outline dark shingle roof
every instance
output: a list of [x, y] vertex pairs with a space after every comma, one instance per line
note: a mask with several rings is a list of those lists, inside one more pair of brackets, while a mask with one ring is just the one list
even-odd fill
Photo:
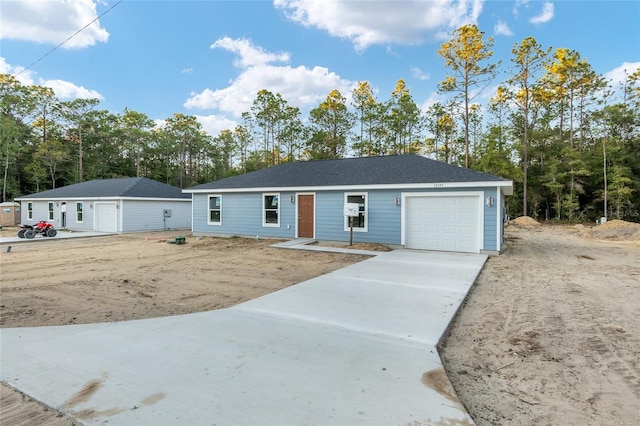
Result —
[[509, 181], [505, 179], [484, 173], [444, 163], [415, 155], [384, 156], [286, 163], [252, 172], [215, 181], [189, 188], [188, 190], [265, 188], [344, 186], [435, 183], [456, 183]]
[[86, 198], [105, 197], [140, 198], [187, 199], [191, 197], [190, 194], [184, 194], [180, 188], [176, 187], [143, 177], [102, 179], [83, 182], [62, 187], [21, 197], [18, 199], [39, 199]]

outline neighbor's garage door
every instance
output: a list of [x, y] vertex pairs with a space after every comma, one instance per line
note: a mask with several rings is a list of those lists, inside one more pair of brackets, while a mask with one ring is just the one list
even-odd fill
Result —
[[413, 249], [464, 252], [479, 253], [479, 217], [480, 196], [420, 196], [418, 197], [407, 197], [405, 204], [406, 211], [405, 238], [405, 247]]
[[95, 230], [101, 232], [117, 232], [117, 212], [116, 203], [95, 203]]

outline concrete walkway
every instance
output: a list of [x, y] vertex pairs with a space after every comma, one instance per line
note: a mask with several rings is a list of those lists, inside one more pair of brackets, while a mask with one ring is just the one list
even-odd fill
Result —
[[472, 420], [449, 389], [436, 346], [487, 259], [486, 255], [475, 255], [395, 250], [231, 308], [194, 314], [126, 322], [52, 327], [0, 329], [0, 379], [47, 405], [70, 414], [86, 425], [331, 425], [473, 424]]
[[38, 235], [32, 239], [20, 238], [16, 236], [8, 237], [0, 237], [0, 244], [9, 244], [24, 243], [36, 241], [53, 241], [61, 239], [80, 238], [94, 237], [103, 236], [116, 235], [113, 233], [90, 231], [69, 232], [67, 231], [58, 231], [56, 236], [52, 238]]

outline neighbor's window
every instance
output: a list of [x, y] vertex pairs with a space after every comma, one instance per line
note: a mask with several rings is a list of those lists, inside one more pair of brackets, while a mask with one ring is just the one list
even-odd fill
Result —
[[76, 205], [76, 222], [78, 223], [82, 223], [83, 221], [83, 202], [77, 202]]
[[32, 202], [28, 202], [27, 205], [27, 219], [29, 220], [33, 220], [33, 204]]
[[48, 218], [51, 222], [54, 218], [54, 204], [53, 202], [49, 202], [48, 205]]
[[345, 193], [345, 203], [351, 203], [358, 204], [359, 208], [359, 216], [350, 218], [345, 216], [345, 230], [350, 230], [350, 219], [354, 220], [353, 221], [353, 227], [354, 231], [359, 231], [366, 232], [368, 227], [367, 212], [367, 193]]
[[221, 209], [221, 195], [210, 195], [208, 201], [209, 199], [209, 218], [208, 223], [215, 225], [221, 225], [222, 210]]
[[279, 194], [263, 194], [263, 226], [279, 226]]

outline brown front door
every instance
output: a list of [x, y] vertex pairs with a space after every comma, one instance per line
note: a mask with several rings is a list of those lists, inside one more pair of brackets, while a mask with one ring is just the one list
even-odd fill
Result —
[[298, 238], [314, 238], [314, 195], [298, 195]]

